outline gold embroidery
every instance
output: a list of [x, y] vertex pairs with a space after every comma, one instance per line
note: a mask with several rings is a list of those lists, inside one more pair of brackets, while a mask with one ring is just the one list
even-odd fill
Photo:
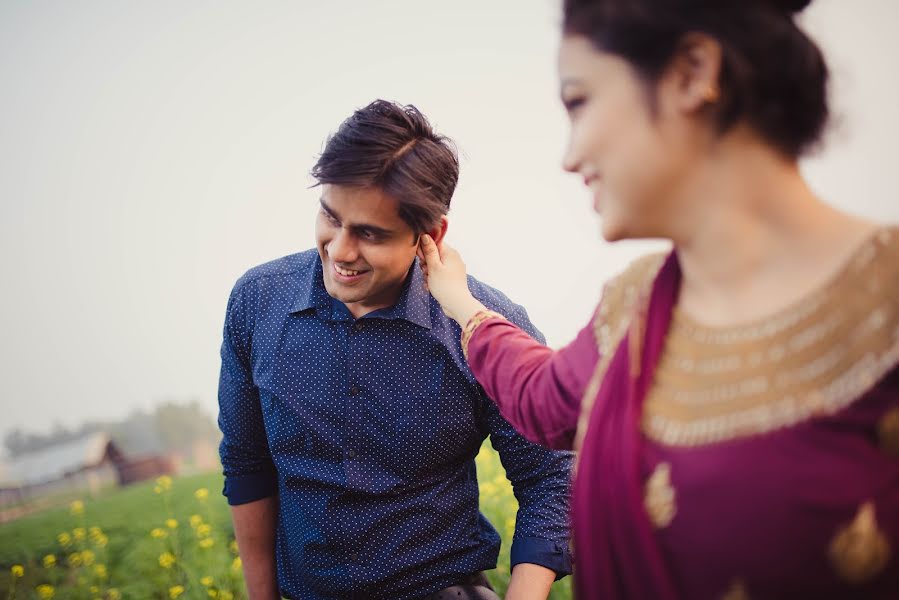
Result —
[[471, 337], [478, 327], [486, 321], [495, 318], [506, 320], [504, 316], [496, 312], [488, 310], [481, 310], [474, 314], [466, 324], [462, 331], [461, 338], [461, 344], [464, 357], [468, 360], [468, 346]]
[[738, 579], [731, 586], [726, 593], [722, 596], [721, 600], [750, 600], [750, 597], [743, 581]]
[[670, 469], [670, 463], [663, 462], [658, 464], [653, 472], [646, 482], [644, 488], [644, 505], [652, 523], [658, 528], [663, 528], [669, 525], [677, 512], [675, 491], [671, 484]]
[[663, 252], [642, 257], [633, 262], [625, 272], [607, 283], [604, 289], [601, 301], [593, 322], [594, 336], [596, 340], [599, 359], [593, 374], [582, 397], [580, 413], [574, 443], [574, 450], [579, 451], [583, 443], [594, 403], [609, 365], [631, 324], [635, 306], [641, 297], [647, 297], [653, 283], [666, 257]]
[[852, 523], [840, 530], [830, 545], [829, 553], [832, 564], [840, 576], [850, 583], [859, 584], [868, 581], [878, 574], [888, 563], [890, 554], [889, 544], [884, 534], [878, 530], [876, 519], [875, 508], [872, 502], [866, 502], [861, 506]]
[[899, 458], [899, 407], [890, 410], [882, 417], [878, 425], [878, 434], [882, 449], [887, 453]]
[[769, 432], [816, 417], [831, 415], [845, 408], [871, 388], [899, 363], [899, 228], [884, 228], [870, 238], [827, 285], [790, 309], [748, 327], [710, 328], [697, 324], [675, 309], [665, 343], [643, 410], [641, 428], [650, 439], [671, 446], [696, 446]]

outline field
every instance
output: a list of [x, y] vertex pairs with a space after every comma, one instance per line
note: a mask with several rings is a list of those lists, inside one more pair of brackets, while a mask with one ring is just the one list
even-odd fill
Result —
[[[245, 600], [239, 555], [233, 536], [228, 509], [220, 491], [223, 483], [219, 474], [207, 474], [139, 484], [110, 492], [95, 500], [74, 501], [65, 507], [47, 510], [0, 526], [0, 598], [86, 600], [173, 600], [208, 600]], [[509, 578], [509, 550], [517, 504], [495, 452], [486, 443], [477, 459], [483, 512], [500, 532], [504, 541], [498, 568], [488, 575], [502, 596]], [[570, 577], [555, 583], [550, 599], [570, 600]]]

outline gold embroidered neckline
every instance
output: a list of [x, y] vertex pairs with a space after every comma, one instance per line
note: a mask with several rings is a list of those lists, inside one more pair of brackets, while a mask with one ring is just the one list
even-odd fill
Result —
[[845, 281], [852, 271], [873, 258], [872, 255], [880, 244], [889, 244], [889, 238], [894, 235], [899, 235], [899, 228], [878, 227], [863, 240], [849, 255], [838, 268], [819, 285], [790, 304], [767, 315], [753, 319], [748, 322], [730, 326], [717, 326], [703, 324], [684, 311], [676, 304], [673, 309], [673, 320], [693, 335], [710, 340], [726, 342], [737, 340], [755, 339], [772, 335], [815, 313], [826, 301]]
[[711, 443], [767, 432], [820, 415], [831, 414], [847, 406], [899, 362], [899, 228], [882, 228], [863, 244], [829, 282], [797, 304], [753, 324], [724, 328], [701, 326], [676, 309], [644, 408], [642, 428], [651, 439], [670, 445], [687, 446]]

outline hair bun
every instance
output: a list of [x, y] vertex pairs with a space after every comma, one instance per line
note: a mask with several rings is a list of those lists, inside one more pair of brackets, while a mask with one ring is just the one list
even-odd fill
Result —
[[782, 11], [788, 14], [795, 14], [800, 12], [806, 8], [811, 2], [811, 0], [774, 0], [773, 4]]

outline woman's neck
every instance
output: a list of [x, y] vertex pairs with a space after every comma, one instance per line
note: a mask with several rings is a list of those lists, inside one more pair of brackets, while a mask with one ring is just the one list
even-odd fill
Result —
[[827, 281], [874, 228], [873, 224], [844, 214], [821, 202], [804, 181], [795, 162], [787, 160], [742, 131], [734, 131], [717, 144], [713, 153], [692, 178], [681, 205], [687, 207], [672, 223], [672, 239], [677, 249], [683, 275], [680, 308], [705, 324], [727, 326], [756, 320], [794, 303]]

